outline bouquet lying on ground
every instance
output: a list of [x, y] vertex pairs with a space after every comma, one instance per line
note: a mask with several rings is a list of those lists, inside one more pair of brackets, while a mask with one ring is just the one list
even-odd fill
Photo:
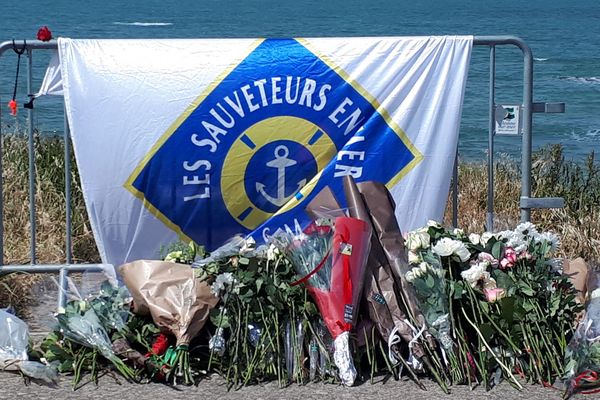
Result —
[[14, 370], [19, 371], [30, 378], [41, 380], [50, 383], [56, 383], [58, 377], [55, 365], [47, 365], [34, 361], [29, 361], [28, 353], [29, 337], [29, 331], [27, 325], [19, 318], [3, 309], [0, 309], [0, 348], [0, 370]]
[[257, 246], [253, 240], [235, 237], [222, 247], [192, 264], [195, 268], [197, 279], [210, 285], [212, 292], [220, 298], [220, 305], [211, 311], [211, 322], [217, 328], [209, 342], [210, 354], [209, 369], [215, 370], [223, 375], [231, 388], [263, 381], [277, 380], [282, 387], [291, 381], [303, 382], [305, 378], [303, 364], [306, 332], [318, 330], [309, 323], [317, 310], [302, 286], [289, 286], [295, 275], [292, 265], [275, 246]]
[[[381, 208], [385, 187], [371, 186], [382, 195], [368, 195], [366, 186], [358, 186], [357, 196], [365, 201], [362, 212], [357, 201], [350, 211], [362, 219], [339, 217], [329, 223], [312, 224], [303, 232], [275, 235], [276, 245], [258, 246], [250, 239], [235, 238], [223, 247], [198, 259], [186, 244], [169, 258], [194, 264], [190, 266], [167, 262], [148, 262], [156, 267], [124, 266], [133, 274], [134, 314], [130, 313], [129, 291], [106, 285], [94, 296], [70, 302], [58, 316], [59, 326], [42, 342], [42, 355], [49, 363], [57, 362], [59, 372], [73, 373], [76, 385], [87, 372], [95, 380], [101, 371], [117, 371], [128, 379], [191, 383], [202, 374], [215, 372], [226, 378], [230, 388], [277, 379], [280, 385], [318, 378], [329, 381], [337, 373], [340, 382], [351, 385], [357, 375], [353, 365], [358, 366], [361, 377], [377, 374], [379, 362], [386, 362], [388, 374], [397, 377], [406, 371], [417, 382], [416, 371], [434, 377], [445, 391], [453, 383], [490, 388], [505, 378], [517, 388], [524, 381], [552, 384], [558, 377], [568, 380], [568, 393], [589, 389], [598, 382], [598, 319], [595, 294], [574, 337], [575, 327], [583, 309], [570, 275], [561, 273], [561, 263], [552, 256], [558, 244], [554, 234], [540, 232], [531, 224], [521, 224], [513, 231], [467, 235], [460, 230], [447, 229], [434, 222], [407, 235], [405, 255], [403, 239], [393, 221], [393, 203]], [[5, 338], [6, 328], [0, 328], [0, 339]], [[364, 279], [368, 291], [360, 290]], [[358, 303], [368, 304], [361, 312]]]
[[[455, 342], [457, 365], [461, 372], [452, 374], [453, 383], [481, 383], [488, 388], [498, 383], [503, 377], [507, 378], [517, 387], [521, 386], [514, 375], [536, 382], [549, 383], [562, 374], [562, 355], [572, 334], [577, 314], [582, 310], [576, 299], [576, 292], [569, 278], [561, 273], [559, 262], [552, 258], [558, 244], [557, 237], [550, 233], [540, 233], [531, 223], [522, 223], [513, 231], [467, 235], [460, 230], [449, 230], [432, 221], [428, 226], [408, 235], [409, 258], [414, 267], [406, 278], [412, 281], [427, 310], [438, 308], [442, 301], [430, 305], [427, 300], [435, 280], [431, 271], [439, 271], [436, 262], [432, 262], [431, 255], [439, 255], [444, 271], [439, 274], [447, 277], [446, 289], [449, 303], [451, 335]], [[442, 330], [437, 329], [439, 335], [448, 329], [445, 321]]]
[[58, 368], [60, 372], [70, 372], [74, 374], [73, 386], [77, 386], [80, 381], [84, 371], [90, 371], [95, 381], [101, 368], [98, 355], [103, 357], [111, 363], [124, 378], [131, 380], [136, 379], [136, 374], [113, 350], [111, 337], [114, 333], [124, 331], [130, 315], [128, 311], [130, 300], [126, 290], [113, 287], [105, 281], [98, 294], [84, 299], [69, 301], [65, 307], [56, 314], [57, 324], [55, 330], [48, 335], [41, 344], [42, 353], [45, 359], [50, 362], [55, 361], [59, 363]]
[[565, 380], [566, 382], [565, 397], [568, 397], [577, 392], [590, 393], [599, 393], [600, 389], [597, 389], [600, 384], [600, 278], [595, 278], [590, 291], [590, 297], [587, 305], [585, 314], [567, 348], [565, 356]]
[[369, 225], [362, 220], [346, 217], [337, 217], [333, 225], [329, 225], [324, 222], [311, 224], [301, 235], [279, 234], [275, 239], [281, 250], [288, 255], [297, 271], [303, 277], [296, 283], [304, 283], [317, 304], [321, 315], [334, 341], [334, 359], [340, 379], [344, 385], [351, 386], [356, 378], [356, 371], [353, 364], [349, 340], [349, 332], [356, 321], [366, 263], [369, 252], [371, 233]]
[[205, 282], [197, 280], [191, 267], [187, 265], [164, 261], [145, 261], [141, 260], [123, 265], [118, 269], [134, 299], [135, 312], [139, 314], [149, 314], [156, 325], [164, 331], [175, 336], [176, 340], [173, 359], [169, 363], [169, 370], [167, 378], [174, 382], [180, 378], [184, 384], [194, 384], [194, 379], [190, 365], [189, 354], [189, 344], [203, 327], [209, 316], [210, 310], [214, 308], [218, 302], [218, 298], [212, 293], [209, 285]]

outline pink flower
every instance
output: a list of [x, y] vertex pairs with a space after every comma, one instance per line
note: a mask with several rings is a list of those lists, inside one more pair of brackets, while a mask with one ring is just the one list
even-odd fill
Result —
[[474, 371], [476, 369], [476, 365], [472, 356], [470, 352], [467, 352], [467, 359], [470, 366]]
[[489, 262], [492, 267], [497, 268], [498, 266], [498, 260], [494, 258], [491, 254], [485, 252], [481, 252], [478, 256], [478, 260], [481, 262], [485, 261]]
[[484, 289], [483, 291], [487, 301], [491, 303], [495, 302], [495, 301], [499, 300], [505, 296], [505, 290], [502, 288], [494, 288], [492, 289]]
[[517, 254], [515, 250], [511, 247], [506, 247], [504, 251], [504, 256], [500, 262], [500, 265], [501, 269], [506, 269], [514, 266], [517, 261]]
[[531, 260], [533, 259], [533, 255], [527, 251], [524, 251], [520, 253], [518, 257], [519, 260]]

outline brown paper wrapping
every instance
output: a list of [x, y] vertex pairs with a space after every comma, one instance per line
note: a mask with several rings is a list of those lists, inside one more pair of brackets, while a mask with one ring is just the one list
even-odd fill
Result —
[[[387, 342], [393, 329], [398, 327], [398, 333], [404, 341], [409, 342], [414, 338], [414, 334], [407, 322], [408, 318], [404, 306], [397, 290], [406, 290], [410, 309], [420, 323], [424, 324], [424, 318], [414, 301], [415, 297], [410, 286], [401, 278], [400, 265], [407, 260], [404, 250], [404, 242], [396, 222], [393, 203], [388, 196], [385, 186], [370, 182], [364, 183], [357, 186], [351, 177], [344, 177], [344, 184], [345, 195], [350, 216], [360, 219], [369, 223], [373, 229], [370, 251], [364, 285], [363, 298], [368, 310], [369, 315], [383, 339]], [[340, 212], [340, 204], [327, 186], [307, 205], [306, 211], [314, 218], [327, 214], [327, 210], [334, 212]], [[420, 346], [414, 346], [413, 351], [418, 358], [424, 354]], [[392, 270], [390, 259], [395, 261], [394, 267], [396, 271]], [[367, 201], [364, 194], [375, 197]], [[371, 205], [370, 209], [367, 204]]]
[[583, 258], [576, 258], [578, 259], [571, 260], [567, 259], [563, 260], [563, 274], [567, 276], [577, 291], [576, 297], [578, 302], [582, 304], [586, 301], [588, 290], [589, 267], [588, 266]]
[[[357, 184], [358, 189], [361, 194], [371, 219], [374, 235], [376, 235], [387, 260], [393, 278], [399, 290], [403, 293], [403, 297], [407, 304], [405, 305], [410, 313], [416, 320], [419, 324], [419, 328], [426, 325], [425, 319], [418, 305], [413, 287], [404, 279], [404, 271], [409, 270], [407, 255], [402, 234], [397, 222], [395, 215], [395, 204], [389, 192], [384, 184], [370, 181]], [[425, 336], [429, 336], [426, 332]]]
[[[410, 327], [404, 322], [407, 318], [398, 301], [394, 286], [394, 281], [391, 270], [372, 220], [363, 198], [355, 182], [351, 179], [344, 179], [344, 187], [346, 199], [350, 215], [356, 218], [366, 221], [372, 225], [374, 233], [371, 240], [371, 251], [369, 256], [367, 277], [364, 292], [364, 297], [367, 303], [370, 317], [375, 324], [382, 337], [387, 341], [393, 328], [398, 326], [400, 336], [408, 343], [413, 337], [413, 333]], [[380, 299], [386, 300], [384, 304]]]
[[219, 300], [212, 292], [208, 284], [195, 278], [192, 268], [188, 265], [152, 260], [139, 260], [120, 266], [119, 271], [134, 300], [135, 312], [141, 314], [150, 314], [155, 324], [165, 331], [172, 333], [177, 339], [177, 345], [188, 345], [202, 328], [209, 316], [210, 310], [216, 306]]
[[[407, 264], [407, 257], [404, 246], [404, 240], [397, 224], [394, 211], [395, 207], [392, 199], [384, 185], [376, 182], [365, 182], [357, 185], [351, 177], [347, 176], [344, 180], [344, 189], [350, 215], [371, 223], [373, 232], [369, 263], [371, 278], [366, 284], [364, 295], [369, 307], [369, 314], [376, 324], [381, 335], [387, 340], [392, 329], [398, 327], [398, 333], [406, 342], [410, 342], [414, 336], [414, 332], [407, 323], [407, 310], [413, 315], [420, 326], [425, 326], [425, 319], [415, 301], [416, 297], [412, 286], [403, 278], [402, 271]], [[413, 353], [419, 358], [424, 355], [421, 346], [414, 346]], [[378, 294], [385, 299], [385, 304], [381, 304], [377, 300]], [[402, 297], [398, 291], [402, 292]]]

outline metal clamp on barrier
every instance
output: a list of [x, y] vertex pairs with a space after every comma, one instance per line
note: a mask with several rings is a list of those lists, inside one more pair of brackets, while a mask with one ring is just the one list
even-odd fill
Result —
[[540, 102], [532, 103], [532, 113], [565, 113], [565, 103], [550, 103]]
[[565, 202], [564, 198], [560, 197], [533, 198], [526, 197], [520, 197], [520, 209], [539, 209], [560, 208], [564, 208]]

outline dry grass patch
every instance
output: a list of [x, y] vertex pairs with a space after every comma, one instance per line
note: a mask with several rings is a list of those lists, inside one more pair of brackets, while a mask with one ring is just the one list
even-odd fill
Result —
[[[64, 191], [65, 183], [64, 146], [61, 138], [35, 138], [35, 172], [36, 188], [35, 195], [36, 217], [36, 254], [38, 263], [64, 263], [66, 259], [65, 245], [66, 239], [66, 201]], [[30, 252], [29, 191], [29, 168], [27, 139], [20, 136], [4, 136], [2, 140], [3, 170], [4, 238], [4, 264], [27, 264], [31, 263]], [[87, 217], [77, 171], [74, 167], [71, 179], [72, 193], [71, 207], [73, 236], [72, 243], [73, 258], [75, 262], [98, 262], [99, 258]], [[27, 303], [29, 299], [29, 288], [40, 279], [40, 275], [12, 274], [0, 278], [0, 305], [12, 304], [18, 308]], [[70, 160], [74, 166], [73, 154]]]
[[[566, 161], [560, 145], [552, 145], [535, 153], [532, 162], [532, 196], [537, 197], [565, 197], [565, 209], [532, 210], [532, 221], [542, 230], [547, 230], [557, 233], [561, 240], [561, 255], [569, 258], [582, 257], [595, 265], [600, 265], [600, 165], [595, 160], [592, 152], [583, 164]], [[459, 168], [459, 202], [458, 225], [469, 232], [481, 232], [485, 230], [487, 202], [487, 167], [480, 164], [460, 163]], [[495, 165], [494, 199], [495, 209], [495, 230], [512, 229], [519, 223], [520, 214], [519, 201], [521, 188], [519, 162], [503, 155]], [[452, 207], [450, 198], [446, 211], [445, 222], [449, 225], [451, 221]]]

